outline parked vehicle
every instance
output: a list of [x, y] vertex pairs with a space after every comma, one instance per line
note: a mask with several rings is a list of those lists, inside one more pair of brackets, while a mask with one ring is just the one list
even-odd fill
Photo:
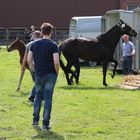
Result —
[[[91, 38], [95, 38], [99, 35], [101, 34], [101, 20], [102, 16], [81, 16], [77, 17], [72, 17], [70, 21], [69, 30], [69, 37], [76, 37], [74, 38], [80, 37]], [[90, 66], [94, 66], [98, 63], [90, 61], [88, 63]], [[85, 62], [85, 61], [80, 59], [80, 62]]]
[[84, 16], [80, 17], [72, 17], [70, 22], [69, 31], [69, 37], [87, 37], [94, 38], [99, 35], [101, 34], [101, 16]]

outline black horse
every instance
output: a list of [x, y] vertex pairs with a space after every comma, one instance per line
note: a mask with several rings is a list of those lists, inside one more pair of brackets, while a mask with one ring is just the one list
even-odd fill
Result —
[[99, 35], [96, 39], [76, 38], [70, 38], [64, 41], [60, 47], [60, 55], [62, 51], [65, 58], [66, 58], [67, 62], [66, 67], [64, 64], [60, 56], [60, 66], [64, 71], [67, 81], [68, 85], [71, 85], [72, 83], [69, 76], [69, 73], [71, 73], [73, 77], [75, 77], [77, 84], [79, 80], [80, 69], [75, 73], [75, 72], [71, 70], [71, 67], [76, 64], [78, 66], [80, 66], [80, 64], [78, 64], [78, 59], [80, 58], [84, 60], [93, 61], [103, 62], [103, 85], [107, 86], [106, 79], [106, 75], [107, 67], [109, 62], [114, 62], [115, 64], [115, 66], [113, 72], [112, 78], [114, 77], [115, 73], [118, 63], [113, 57], [115, 49], [122, 35], [126, 34], [131, 36], [136, 37], [137, 35], [136, 31], [135, 31], [128, 25], [123, 21], [121, 19], [118, 24], [117, 24], [108, 31], [106, 33]]

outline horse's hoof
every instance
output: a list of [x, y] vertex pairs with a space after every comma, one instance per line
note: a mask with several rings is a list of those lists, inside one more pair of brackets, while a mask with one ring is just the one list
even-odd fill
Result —
[[72, 83], [68, 83], [68, 85], [72, 85]]
[[16, 91], [17, 92], [21, 89], [19, 88], [17, 88]]
[[70, 79], [70, 83], [74, 84], [72, 83], [74, 83], [72, 79]]
[[76, 81], [76, 84], [79, 84], [79, 81]]
[[114, 77], [114, 75], [111, 75], [112, 80]]
[[105, 83], [102, 85], [107, 86], [109, 86]]

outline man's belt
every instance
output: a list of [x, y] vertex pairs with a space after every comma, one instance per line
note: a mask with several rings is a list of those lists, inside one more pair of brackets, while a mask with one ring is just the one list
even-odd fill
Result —
[[123, 56], [123, 58], [128, 58], [133, 56]]

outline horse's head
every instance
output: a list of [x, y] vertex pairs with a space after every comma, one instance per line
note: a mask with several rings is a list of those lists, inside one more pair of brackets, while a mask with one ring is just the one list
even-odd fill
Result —
[[124, 22], [125, 21], [120, 20], [118, 24], [118, 25], [120, 28], [122, 32], [122, 34], [125, 34], [135, 37], [137, 36], [137, 32]]
[[8, 52], [10, 52], [14, 50], [19, 50], [19, 48], [21, 45], [25, 45], [24, 44], [18, 37], [16, 40], [15, 39], [7, 49]]

